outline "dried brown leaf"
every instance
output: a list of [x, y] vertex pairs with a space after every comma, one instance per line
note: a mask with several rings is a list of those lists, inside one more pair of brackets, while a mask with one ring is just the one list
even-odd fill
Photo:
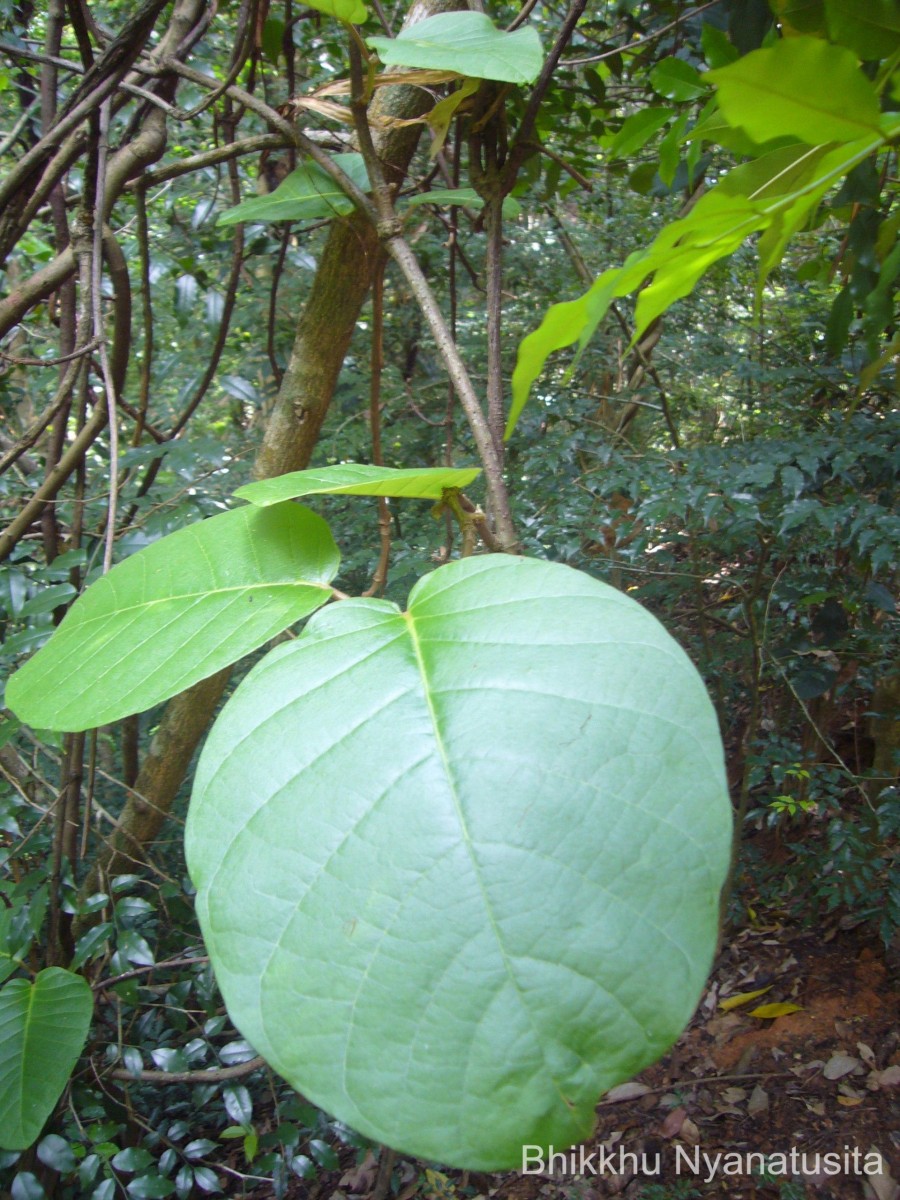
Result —
[[660, 1128], [660, 1132], [663, 1137], [670, 1139], [678, 1135], [681, 1131], [687, 1116], [686, 1111], [681, 1105], [671, 1111], [666, 1117], [662, 1123]]
[[769, 1098], [768, 1094], [760, 1085], [756, 1085], [753, 1089], [747, 1107], [747, 1111], [750, 1116], [756, 1116], [769, 1110]]
[[620, 1103], [637, 1099], [649, 1093], [651, 1089], [647, 1086], [636, 1081], [630, 1081], [625, 1083], [618, 1085], [605, 1094], [603, 1103], [608, 1104]]

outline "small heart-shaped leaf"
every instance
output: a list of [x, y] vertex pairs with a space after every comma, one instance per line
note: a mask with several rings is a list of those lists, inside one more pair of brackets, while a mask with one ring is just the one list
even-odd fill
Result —
[[41, 971], [31, 983], [23, 979], [8, 981], [0, 991], [0, 1147], [9, 1150], [24, 1150], [35, 1141], [64, 1088], [86, 1041], [93, 1008], [92, 991], [83, 978], [61, 968], [52, 967]]

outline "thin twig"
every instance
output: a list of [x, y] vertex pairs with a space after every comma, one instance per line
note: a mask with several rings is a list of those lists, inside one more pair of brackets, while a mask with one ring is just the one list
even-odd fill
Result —
[[171, 968], [196, 964], [205, 965], [209, 963], [209, 956], [204, 955], [192, 957], [184, 956], [160, 961], [156, 963], [138, 967], [109, 978], [98, 981], [92, 985], [92, 990], [99, 991], [109, 988], [124, 981], [165, 968]]
[[[370, 419], [373, 465], [384, 466], [381, 436], [381, 383], [383, 367], [383, 300], [385, 260], [380, 256], [375, 269], [372, 285], [373, 311], [370, 366]], [[391, 513], [386, 497], [380, 495], [377, 499], [380, 554], [370, 587], [363, 592], [363, 597], [375, 596], [382, 593], [386, 584], [391, 548]]]
[[217, 1083], [243, 1077], [263, 1068], [267, 1065], [262, 1056], [257, 1056], [233, 1067], [173, 1072], [158, 1070], [142, 1070], [134, 1073], [120, 1067], [107, 1073], [113, 1078], [124, 1081], [153, 1083], [162, 1085], [173, 1084], [187, 1084], [191, 1085]]

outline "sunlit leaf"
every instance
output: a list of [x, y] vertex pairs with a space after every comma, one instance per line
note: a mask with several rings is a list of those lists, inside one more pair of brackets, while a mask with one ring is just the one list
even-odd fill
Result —
[[536, 79], [543, 64], [543, 51], [535, 28], [527, 24], [512, 32], [501, 31], [483, 12], [461, 11], [437, 14], [408, 26], [394, 38], [373, 36], [366, 39], [384, 64], [454, 71], [461, 75], [520, 84], [530, 83]]
[[39, 728], [78, 730], [98, 726], [148, 708], [234, 662], [326, 602], [339, 562], [338, 552], [324, 520], [297, 504], [262, 511], [246, 506], [188, 527], [157, 541], [124, 561], [94, 583], [75, 603], [49, 642], [8, 681], [5, 702], [24, 720]]
[[859, 68], [855, 55], [849, 50], [809, 36], [781, 40], [767, 49], [754, 51], [726, 67], [708, 72], [705, 78], [716, 85], [720, 106], [729, 122], [740, 127], [758, 142], [787, 134], [808, 143], [853, 142], [869, 134], [879, 132], [880, 104], [873, 86]]
[[730, 854], [731, 816], [716, 716], [694, 667], [653, 616], [621, 593], [562, 565], [492, 554], [453, 562], [417, 583], [405, 614], [386, 601], [348, 600], [316, 614], [299, 638], [272, 651], [236, 691], [210, 735], [199, 764], [188, 818], [186, 850], [203, 934], [231, 1017], [249, 1042], [304, 1096], [373, 1139], [426, 1159], [479, 1169], [520, 1166], [523, 1144], [568, 1146], [591, 1133], [597, 1097], [661, 1055], [688, 1021], [703, 988], [716, 943], [718, 897]]
[[882, 144], [885, 136], [877, 134], [853, 143], [831, 147], [783, 147], [759, 160], [734, 169], [712, 190], [701, 197], [688, 215], [667, 225], [648, 247], [632, 254], [621, 267], [605, 271], [582, 297], [551, 306], [538, 328], [521, 341], [512, 380], [512, 397], [505, 435], [509, 438], [527, 401], [530, 389], [553, 352], [577, 342], [583, 350], [614, 300], [641, 287], [635, 310], [634, 343], [657, 317], [690, 291], [711, 265], [730, 254], [752, 234], [772, 230], [771, 236], [762, 242], [760, 283], [781, 255], [788, 234], [800, 227], [823, 194]]
[[311, 8], [340, 20], [354, 24], [363, 24], [368, 16], [368, 11], [362, 0], [305, 0], [305, 6]]
[[235, 492], [235, 496], [258, 506], [268, 506], [298, 497], [317, 494], [346, 494], [376, 496], [439, 499], [446, 488], [465, 488], [480, 474], [480, 468], [419, 468], [399, 469], [365, 464], [347, 463], [329, 467], [299, 471], [245, 485]]

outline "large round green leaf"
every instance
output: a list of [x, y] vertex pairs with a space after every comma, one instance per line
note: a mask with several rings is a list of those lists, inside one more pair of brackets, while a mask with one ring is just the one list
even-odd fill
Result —
[[373, 1139], [427, 1158], [483, 1170], [520, 1165], [523, 1144], [563, 1147], [590, 1134], [598, 1095], [663, 1054], [684, 1027], [701, 993], [716, 942], [718, 898], [729, 855], [731, 818], [716, 718], [697, 672], [660, 624], [634, 601], [591, 578], [560, 565], [490, 555], [449, 564], [416, 585], [406, 614], [385, 601], [350, 600], [316, 614], [300, 638], [271, 652], [238, 689], [211, 733], [198, 769], [187, 828], [187, 851], [201, 925], [231, 1017], [260, 1053], [305, 1095]]
[[6, 983], [0, 991], [0, 1147], [9, 1150], [24, 1150], [35, 1140], [63, 1090], [82, 1050], [89, 1029], [93, 1006], [91, 989], [83, 978], [61, 968], [48, 968], [38, 974], [32, 984], [21, 978]]
[[98, 726], [151, 707], [244, 656], [331, 598], [329, 583], [339, 566], [339, 553], [324, 520], [302, 506], [287, 503], [266, 509], [243, 507], [177, 531], [131, 556], [86, 589], [48, 643], [8, 681], [5, 702], [21, 719], [37, 727], [77, 731]]

